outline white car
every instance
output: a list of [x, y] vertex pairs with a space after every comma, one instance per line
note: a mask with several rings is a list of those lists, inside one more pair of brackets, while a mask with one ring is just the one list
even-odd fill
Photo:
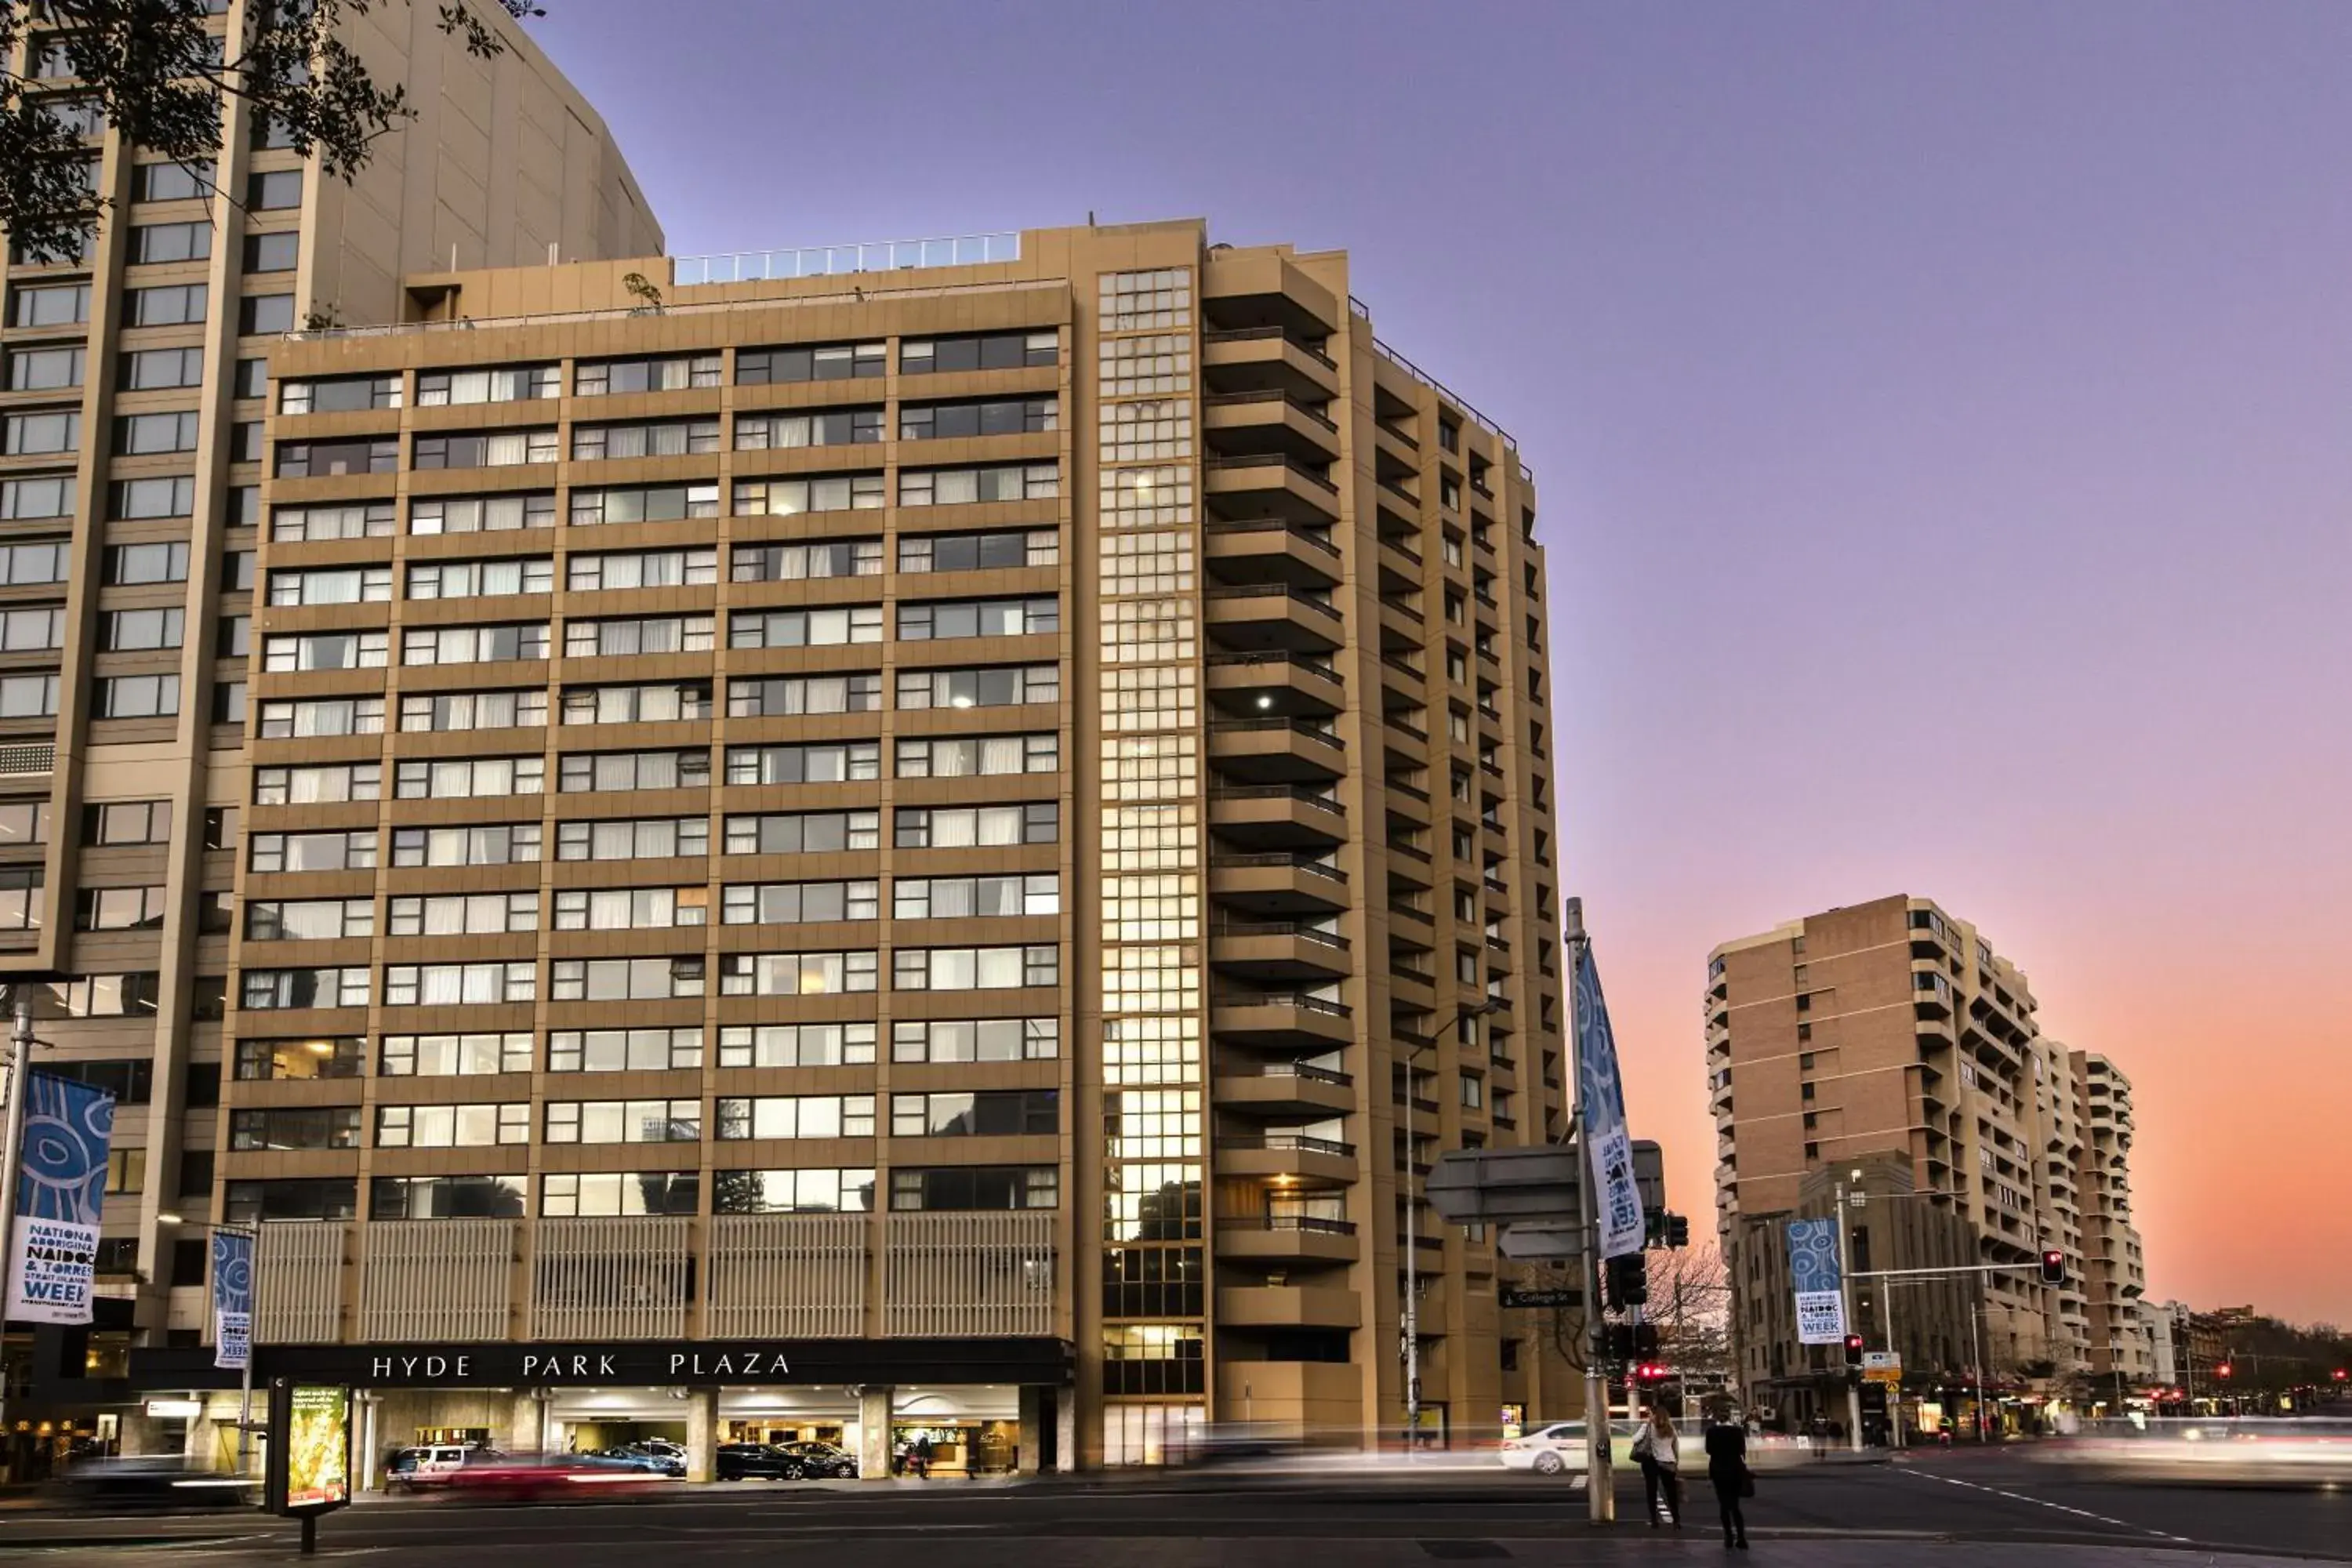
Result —
[[[1549, 1424], [1530, 1428], [1520, 1436], [1505, 1440], [1497, 1453], [1501, 1463], [1507, 1469], [1528, 1470], [1549, 1476], [1584, 1468], [1586, 1458], [1586, 1423], [1580, 1420]], [[1622, 1466], [1631, 1462], [1631, 1446], [1637, 1428], [1633, 1423], [1611, 1422], [1610, 1431], [1612, 1463]]]

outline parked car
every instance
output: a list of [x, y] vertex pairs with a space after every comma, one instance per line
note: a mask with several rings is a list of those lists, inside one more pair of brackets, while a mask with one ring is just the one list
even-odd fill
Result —
[[779, 1447], [755, 1443], [723, 1444], [717, 1448], [714, 1469], [718, 1480], [761, 1479], [797, 1480], [808, 1474], [799, 1457]]
[[[1520, 1436], [1504, 1441], [1497, 1456], [1504, 1468], [1549, 1476], [1583, 1468], [1585, 1461], [1586, 1426], [1582, 1420], [1548, 1424], [1531, 1428]], [[1609, 1424], [1612, 1464], [1630, 1465], [1632, 1444], [1637, 1431], [1636, 1423], [1612, 1422]]]
[[632, 1447], [614, 1447], [572, 1457], [587, 1462], [665, 1477], [682, 1477], [687, 1469], [683, 1459], [657, 1454]]
[[47, 1484], [47, 1494], [64, 1507], [109, 1510], [176, 1512], [241, 1506], [253, 1501], [255, 1488], [243, 1477], [197, 1468], [179, 1456], [90, 1458], [78, 1463]]
[[383, 1469], [386, 1489], [414, 1489], [440, 1484], [466, 1466], [504, 1457], [469, 1443], [410, 1446], [397, 1449]]
[[801, 1463], [803, 1477], [822, 1479], [855, 1479], [860, 1471], [856, 1455], [835, 1445], [814, 1441], [796, 1441], [777, 1446], [784, 1452], [793, 1456]]

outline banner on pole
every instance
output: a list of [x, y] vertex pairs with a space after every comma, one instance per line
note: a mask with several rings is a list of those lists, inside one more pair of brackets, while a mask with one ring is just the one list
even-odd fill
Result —
[[215, 1228], [211, 1237], [212, 1298], [215, 1342], [215, 1367], [240, 1370], [248, 1366], [250, 1352], [254, 1237], [241, 1232]]
[[1786, 1233], [1800, 1344], [1843, 1344], [1846, 1335], [1837, 1231], [1839, 1217], [1788, 1220]]
[[1599, 1254], [1602, 1259], [1642, 1252], [1647, 1231], [1637, 1184], [1612, 1031], [1589, 943], [1580, 944], [1573, 975], [1580, 1097], [1582, 1107], [1582, 1129], [1598, 1228]]
[[107, 1091], [47, 1073], [26, 1071], [21, 1074], [26, 1097], [16, 1201], [7, 1251], [5, 1317], [17, 1321], [69, 1325], [92, 1322], [95, 1266], [116, 1098]]

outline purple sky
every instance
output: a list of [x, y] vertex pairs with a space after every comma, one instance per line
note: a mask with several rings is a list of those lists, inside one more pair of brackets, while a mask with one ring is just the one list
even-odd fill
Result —
[[1383, 335], [1516, 432], [1544, 488], [1570, 889], [1584, 894], [1624, 1049], [1634, 1131], [1667, 1142], [1675, 1206], [1711, 1215], [1698, 1004], [1709, 946], [1811, 910], [1903, 890], [1940, 900], [2030, 971], [2049, 1033], [2114, 1057], [2139, 1086], [2136, 1180], [2155, 1295], [2352, 1320], [2352, 1163], [2341, 1127], [2352, 1083], [2352, 541], [2344, 425], [2352, 405], [2352, 8], [2339, 4], [905, 4], [701, 0], [652, 16], [641, 0], [551, 0], [536, 36], [606, 115], [681, 253], [1206, 214], [1220, 239], [1347, 247]]

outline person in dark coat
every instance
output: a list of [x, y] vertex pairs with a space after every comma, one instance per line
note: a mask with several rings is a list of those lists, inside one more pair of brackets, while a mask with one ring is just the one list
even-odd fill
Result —
[[1717, 1497], [1726, 1548], [1748, 1549], [1742, 1500], [1750, 1482], [1746, 1456], [1748, 1446], [1746, 1427], [1734, 1419], [1727, 1403], [1712, 1406], [1703, 1438], [1710, 1484]]

